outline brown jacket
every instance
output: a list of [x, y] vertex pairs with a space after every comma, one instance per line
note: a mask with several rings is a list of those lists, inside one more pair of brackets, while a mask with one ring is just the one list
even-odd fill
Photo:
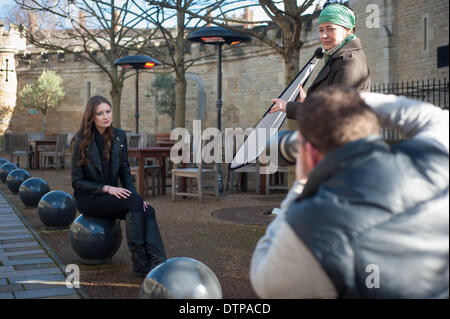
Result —
[[[370, 75], [365, 54], [363, 52], [360, 40], [358, 38], [343, 46], [344, 47], [338, 50], [315, 80], [308, 90], [308, 95], [314, 92], [330, 86], [349, 86], [354, 88], [361, 92], [370, 92]], [[287, 118], [292, 119], [296, 119], [296, 110], [300, 103], [301, 102], [289, 102], [286, 107]]]

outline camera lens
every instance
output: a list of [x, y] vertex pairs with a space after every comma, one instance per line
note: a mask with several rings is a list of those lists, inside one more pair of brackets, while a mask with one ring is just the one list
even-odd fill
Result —
[[285, 131], [280, 131], [269, 140], [267, 147], [268, 149], [271, 145], [269, 144], [278, 143], [278, 166], [288, 166], [295, 165], [298, 150], [296, 141], [298, 136], [298, 131], [293, 131], [283, 130]]

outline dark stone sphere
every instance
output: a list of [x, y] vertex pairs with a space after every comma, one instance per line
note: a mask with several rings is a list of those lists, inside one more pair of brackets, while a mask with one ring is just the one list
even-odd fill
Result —
[[13, 170], [18, 168], [18, 166], [16, 164], [8, 162], [6, 162], [0, 166], [0, 180], [4, 183], [6, 183], [6, 179], [8, 174]]
[[19, 188], [19, 197], [22, 202], [25, 206], [37, 207], [38, 203], [43, 196], [50, 191], [49, 186], [46, 181], [41, 178], [35, 177], [31, 177], [22, 183]]
[[140, 289], [140, 299], [222, 299], [222, 291], [220, 283], [218, 279], [211, 269], [201, 262], [191, 258], [183, 257], [170, 258], [153, 269], [146, 277]]
[[75, 218], [77, 208], [74, 200], [71, 195], [63, 191], [56, 190], [46, 193], [40, 200], [38, 204], [38, 209], [37, 209], [39, 217], [43, 224], [49, 228], [66, 228], [72, 223]]
[[102, 264], [111, 262], [113, 256], [120, 247], [122, 239], [122, 234], [119, 220], [112, 218], [106, 218], [88, 217], [81, 214], [72, 224], [70, 231], [70, 243], [72, 248], [84, 264]]
[[0, 166], [2, 166], [4, 164], [10, 162], [8, 160], [4, 158], [0, 158]]
[[6, 181], [7, 186], [11, 192], [16, 193], [20, 192], [19, 191], [20, 186], [23, 182], [31, 177], [31, 174], [26, 170], [21, 168], [17, 168], [9, 172], [7, 176]]

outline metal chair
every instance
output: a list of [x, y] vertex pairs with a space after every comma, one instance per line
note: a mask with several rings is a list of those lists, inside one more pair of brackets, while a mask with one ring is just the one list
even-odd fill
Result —
[[56, 145], [54, 150], [48, 151], [40, 152], [40, 160], [43, 164], [43, 167], [46, 168], [48, 163], [47, 164], [47, 159], [52, 158], [54, 163], [49, 165], [54, 165], [55, 168], [61, 167], [65, 167], [65, 155], [68, 136], [68, 133], [60, 133], [57, 137]]

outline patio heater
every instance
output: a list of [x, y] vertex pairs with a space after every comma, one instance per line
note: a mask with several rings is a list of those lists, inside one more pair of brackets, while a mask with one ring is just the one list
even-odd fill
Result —
[[[218, 55], [217, 93], [217, 98], [216, 102], [217, 112], [217, 127], [220, 132], [222, 129], [221, 117], [222, 99], [222, 45], [227, 44], [232, 45], [245, 42], [251, 42], [251, 37], [245, 34], [217, 26], [212, 26], [210, 27], [205, 27], [189, 34], [188, 39], [193, 42], [197, 42], [216, 46]], [[217, 181], [220, 195], [223, 193], [223, 183], [222, 178], [221, 163], [217, 163]]]
[[139, 132], [139, 103], [138, 99], [139, 95], [138, 91], [139, 89], [139, 69], [151, 69], [156, 66], [162, 64], [154, 58], [147, 56], [133, 55], [135, 56], [126, 56], [116, 60], [114, 62], [115, 65], [119, 65], [124, 68], [134, 68], [136, 71], [136, 92], [135, 97], [136, 95], [135, 106], [135, 126], [136, 134], [140, 133]]

